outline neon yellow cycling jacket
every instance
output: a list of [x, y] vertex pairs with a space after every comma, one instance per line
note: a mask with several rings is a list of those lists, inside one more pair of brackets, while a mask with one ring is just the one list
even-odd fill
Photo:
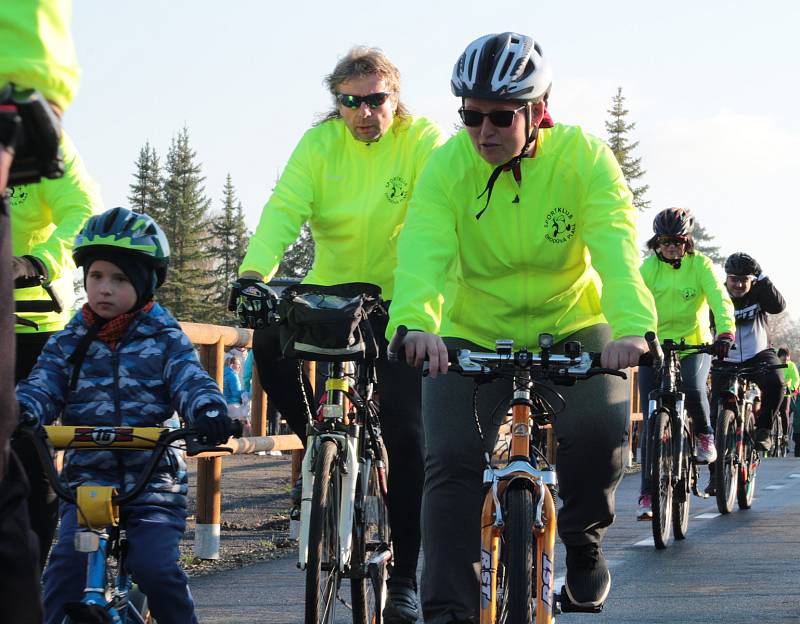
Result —
[[671, 339], [677, 341], [685, 339], [688, 344], [709, 343], [713, 338], [710, 328], [709, 305], [714, 314], [717, 334], [728, 333], [735, 336], [734, 307], [720, 278], [716, 277], [711, 260], [703, 254], [696, 252], [684, 256], [678, 269], [652, 255], [642, 263], [640, 270], [645, 283], [654, 296], [658, 318], [657, 334], [660, 340]]
[[11, 81], [21, 88], [37, 89], [49, 100], [65, 109], [73, 99], [78, 87], [79, 70], [70, 31], [72, 0], [3, 0], [0, 5], [0, 86]]
[[787, 388], [787, 395], [800, 387], [800, 374], [797, 367], [793, 361], [787, 359], [787, 369], [778, 369], [783, 373]]
[[[10, 188], [11, 197], [12, 248], [14, 256], [31, 255], [41, 260], [47, 269], [52, 286], [63, 302], [64, 308], [62, 313], [27, 313], [19, 315], [38, 323], [40, 332], [49, 332], [61, 330], [72, 315], [72, 306], [74, 302], [73, 273], [75, 266], [71, 255], [75, 237], [88, 218], [103, 211], [103, 204], [99, 188], [87, 171], [74, 145], [66, 133], [62, 133], [61, 145], [65, 164], [65, 173], [63, 177], [52, 180], [43, 178], [39, 183]], [[16, 300], [49, 300], [48, 294], [40, 287], [14, 290]], [[17, 333], [32, 333], [36, 331], [32, 328], [16, 324]]]
[[304, 222], [309, 222], [315, 242], [315, 260], [305, 282], [327, 285], [355, 281], [369, 282], [381, 286], [384, 299], [392, 299], [397, 239], [405, 220], [407, 205], [418, 176], [429, 155], [443, 141], [437, 125], [423, 118], [412, 118], [405, 121], [396, 120], [392, 128], [377, 142], [367, 143], [355, 140], [341, 119], [325, 122], [307, 131], [296, 147], [263, 211], [257, 229], [251, 238], [239, 274], [254, 270], [268, 280], [275, 274], [285, 250], [296, 238]]
[[[511, 172], [503, 172], [497, 179], [488, 209], [477, 219], [486, 197], [479, 198], [494, 167], [478, 156], [465, 130], [458, 133], [432, 156], [416, 187], [399, 245], [395, 296], [387, 337], [399, 325], [469, 340], [487, 348], [494, 347], [494, 340], [512, 338], [518, 346], [536, 347], [539, 333], [548, 332], [560, 340], [585, 327], [609, 321], [615, 337], [641, 335], [655, 327], [655, 305], [638, 272], [639, 258], [633, 199], [611, 150], [601, 141], [584, 133], [580, 128], [557, 124], [552, 129], [540, 129], [536, 157], [523, 159], [519, 186]], [[445, 269], [456, 258], [461, 262], [453, 304], [443, 316], [447, 277]]]

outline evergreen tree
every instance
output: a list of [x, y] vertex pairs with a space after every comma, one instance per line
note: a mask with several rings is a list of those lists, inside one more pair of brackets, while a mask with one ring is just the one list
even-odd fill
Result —
[[237, 318], [227, 310], [227, 300], [230, 283], [236, 278], [246, 251], [249, 235], [245, 223], [242, 205], [237, 198], [230, 174], [228, 173], [223, 191], [222, 211], [213, 218], [211, 225], [211, 240], [208, 248], [215, 263], [213, 271], [214, 287], [213, 301], [216, 309], [216, 322], [219, 323], [225, 320], [233, 321]]
[[712, 262], [723, 267], [726, 257], [720, 253], [720, 246], [713, 245], [714, 237], [700, 223], [696, 218], [695, 225], [692, 236], [696, 250], [704, 254], [710, 258]]
[[628, 133], [634, 129], [637, 124], [626, 122], [626, 117], [630, 112], [624, 108], [624, 99], [621, 86], [612, 100], [613, 104], [612, 109], [606, 111], [611, 115], [611, 119], [605, 123], [609, 138], [608, 142], [621, 168], [633, 196], [633, 204], [640, 210], [646, 210], [650, 203], [643, 198], [649, 187], [648, 185], [634, 186], [634, 182], [640, 179], [646, 172], [641, 169], [641, 158], [634, 158], [632, 154], [640, 142], [630, 142]]
[[311, 267], [314, 259], [315, 249], [315, 245], [309, 225], [307, 223], [302, 226], [297, 239], [287, 249], [280, 264], [275, 277], [292, 278], [302, 278], [307, 274]]
[[147, 141], [140, 151], [139, 156], [135, 164], [134, 182], [130, 186], [130, 192], [128, 199], [131, 210], [138, 213], [146, 213], [159, 222], [164, 213], [163, 182], [159, 158], [154, 148]]
[[204, 177], [201, 172], [201, 165], [196, 162], [196, 154], [189, 144], [188, 128], [184, 127], [172, 141], [167, 157], [164, 191], [165, 210], [160, 223], [169, 241], [171, 256], [167, 282], [159, 289], [158, 298], [180, 321], [213, 322], [215, 311], [213, 297], [214, 285], [212, 275], [213, 263], [208, 248], [211, 237], [211, 227], [207, 212], [211, 201], [205, 196]]

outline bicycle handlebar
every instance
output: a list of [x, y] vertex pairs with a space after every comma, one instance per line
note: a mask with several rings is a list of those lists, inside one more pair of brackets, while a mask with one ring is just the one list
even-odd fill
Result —
[[[231, 451], [231, 449], [207, 444], [192, 427], [173, 430], [160, 427], [52, 426], [40, 427], [38, 421], [23, 421], [16, 430], [31, 439], [44, 468], [47, 478], [57, 495], [64, 500], [73, 504], [77, 501], [75, 494], [59, 477], [48, 449], [46, 440], [50, 441], [54, 449], [85, 449], [104, 450], [110, 448], [134, 450], [154, 449], [148, 461], [139, 474], [133, 488], [112, 497], [114, 505], [122, 506], [139, 496], [147, 485], [167, 449], [177, 440], [186, 439], [186, 453], [191, 456], [207, 451]], [[240, 437], [242, 433], [241, 421], [232, 421], [230, 433], [232, 437]]]
[[[540, 354], [535, 354], [525, 349], [511, 351], [512, 344], [509, 340], [506, 345], [499, 345], [497, 352], [475, 352], [468, 349], [447, 349], [450, 370], [465, 376], [478, 376], [495, 374], [502, 369], [524, 369], [535, 371], [537, 377], [559, 380], [587, 379], [600, 374], [612, 375], [627, 379], [627, 375], [621, 371], [600, 366], [600, 353], [580, 352], [580, 344], [574, 355], [551, 354], [548, 348], [543, 348]], [[405, 361], [405, 351], [402, 345], [408, 330], [401, 324], [387, 347], [387, 358], [394, 361]]]

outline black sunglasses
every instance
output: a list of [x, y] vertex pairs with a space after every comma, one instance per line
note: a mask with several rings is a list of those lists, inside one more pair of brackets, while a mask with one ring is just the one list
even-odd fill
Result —
[[337, 102], [348, 108], [355, 109], [360, 108], [362, 103], [366, 103], [370, 109], [376, 109], [383, 105], [390, 95], [388, 92], [376, 92], [364, 96], [352, 95], [340, 93], [336, 95]]
[[658, 244], [662, 246], [674, 245], [677, 246], [686, 244], [688, 239], [684, 237], [664, 236], [659, 236], [657, 239]]
[[505, 128], [510, 127], [517, 112], [525, 109], [528, 105], [523, 105], [516, 109], [512, 110], [497, 110], [486, 113], [462, 107], [458, 111], [465, 126], [472, 127], [477, 127], [481, 126], [485, 117], [488, 117], [490, 122], [496, 127], [500, 127]]

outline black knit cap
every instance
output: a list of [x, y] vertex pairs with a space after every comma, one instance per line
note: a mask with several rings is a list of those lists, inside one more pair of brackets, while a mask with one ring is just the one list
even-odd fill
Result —
[[105, 251], [87, 255], [83, 264], [84, 268], [84, 287], [86, 283], [86, 277], [93, 263], [98, 260], [104, 260], [117, 266], [129, 279], [137, 294], [137, 302], [130, 311], [138, 310], [153, 298], [157, 280], [156, 272], [149, 264], [132, 255], [110, 251]]

